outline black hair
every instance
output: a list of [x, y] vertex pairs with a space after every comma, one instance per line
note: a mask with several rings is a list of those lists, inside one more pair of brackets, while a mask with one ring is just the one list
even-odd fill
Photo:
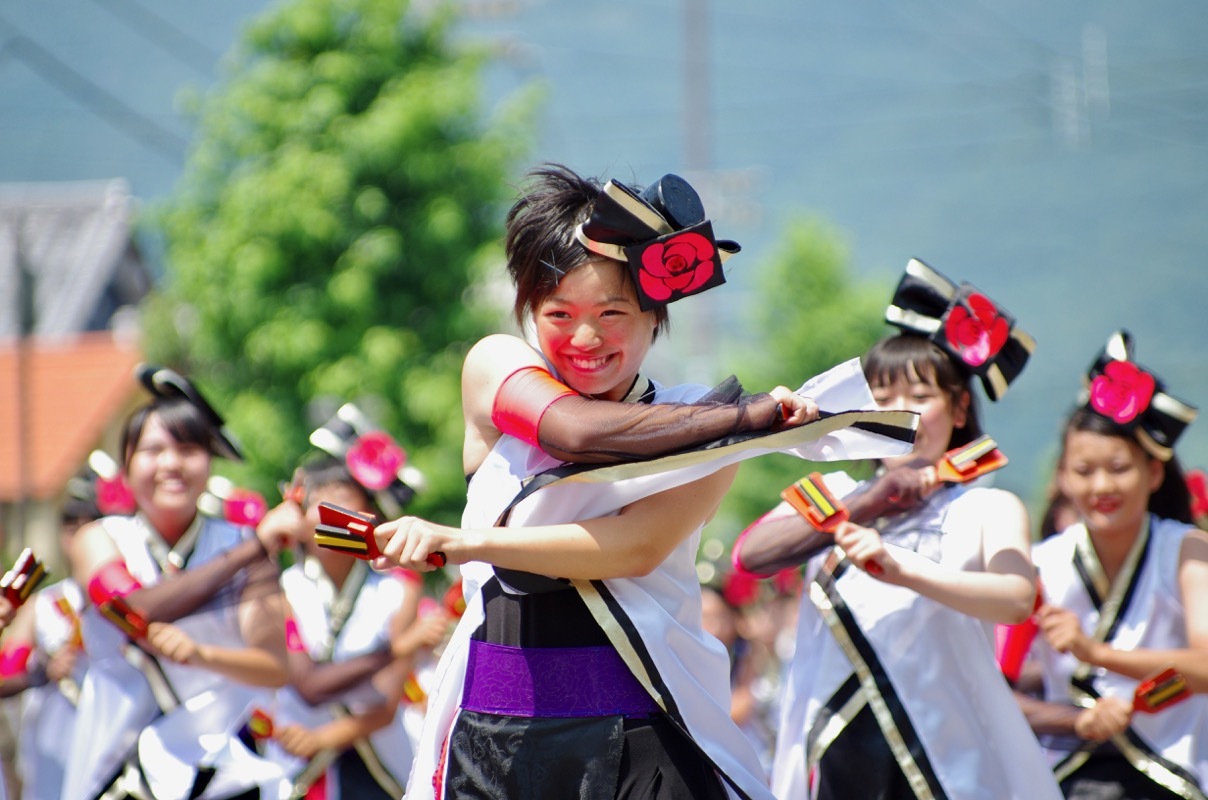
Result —
[[[1148, 510], [1156, 516], [1190, 524], [1193, 520], [1190, 494], [1183, 471], [1174, 455], [1163, 463], [1163, 478], [1160, 486], [1149, 497]], [[1074, 410], [1068, 417], [1063, 429], [1061, 440], [1061, 452], [1058, 463], [1063, 463], [1069, 434], [1073, 432], [1088, 432], [1123, 439], [1136, 446], [1147, 460], [1158, 460], [1144, 448], [1132, 433], [1106, 417], [1083, 405]]]
[[[575, 237], [575, 227], [589, 219], [602, 186], [600, 180], [581, 176], [561, 164], [548, 163], [528, 173], [529, 184], [507, 214], [505, 247], [508, 271], [516, 290], [513, 311], [517, 323], [523, 326], [525, 321], [556, 289], [563, 277], [587, 263], [604, 258], [587, 250]], [[655, 338], [670, 325], [666, 305], [653, 309], [656, 319]], [[618, 262], [626, 281], [633, 281], [627, 266]]]
[[354, 488], [364, 498], [367, 507], [381, 520], [384, 516], [373, 494], [354, 478], [344, 459], [329, 455], [322, 455], [302, 464], [299, 469], [302, 475], [302, 484], [306, 494], [306, 501], [309, 506], [311, 493], [320, 488], [338, 485]]
[[870, 386], [889, 385], [900, 379], [914, 380], [919, 379], [933, 384], [947, 395], [951, 408], [958, 409], [963, 395], [968, 397], [965, 425], [953, 430], [947, 449], [964, 446], [982, 435], [976, 396], [972, 386], [972, 375], [945, 351], [925, 337], [907, 332], [884, 338], [871, 347], [861, 360], [865, 377]]
[[177, 442], [200, 445], [212, 453], [216, 432], [208, 416], [199, 408], [183, 398], [156, 398], [133, 412], [128, 419], [122, 434], [121, 449], [125, 465], [129, 466], [131, 458], [142, 436], [147, 420], [152, 413], [157, 414], [162, 424]]
[[64, 502], [60, 512], [60, 520], [63, 525], [72, 524], [81, 524], [99, 519], [104, 516], [99, 509], [94, 499], [85, 498], [73, 496], [69, 496]]

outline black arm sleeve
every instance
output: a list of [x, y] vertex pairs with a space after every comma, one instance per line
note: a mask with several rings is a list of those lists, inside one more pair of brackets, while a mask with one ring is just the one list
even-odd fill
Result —
[[329, 662], [315, 663], [307, 653], [289, 652], [289, 681], [303, 700], [312, 707], [336, 701], [344, 693], [360, 684], [391, 663], [393, 657], [389, 647], [341, 662]]
[[[743, 569], [756, 575], [770, 575], [782, 569], [801, 565], [834, 543], [831, 534], [818, 531], [801, 515], [795, 513], [773, 518], [764, 517], [754, 523], [738, 537], [734, 547], [734, 561]], [[861, 525], [868, 525], [883, 517], [902, 513], [913, 509], [921, 502], [919, 469], [925, 465], [922, 461], [888, 470], [874, 478], [843, 499], [851, 521]]]
[[[275, 577], [276, 572], [258, 540], [247, 539], [206, 564], [164, 578], [157, 584], [137, 589], [127, 597], [129, 604], [150, 622], [173, 622], [195, 611], [208, 601], [242, 569], [256, 565], [256, 574], [262, 573], [267, 569]], [[265, 581], [256, 581], [257, 585], [267, 585]]]
[[801, 515], [794, 513], [771, 519], [765, 516], [741, 534], [734, 546], [734, 561], [741, 569], [756, 575], [769, 576], [783, 569], [800, 566], [815, 555], [834, 545], [834, 540], [831, 534], [816, 530]]
[[734, 434], [771, 429], [781, 418], [779, 403], [769, 393], [739, 397], [741, 386], [732, 377], [695, 403], [643, 404], [604, 402], [576, 396], [567, 396], [552, 403], [542, 416], [538, 433], [542, 450], [561, 460], [578, 463], [614, 463], [663, 455]]

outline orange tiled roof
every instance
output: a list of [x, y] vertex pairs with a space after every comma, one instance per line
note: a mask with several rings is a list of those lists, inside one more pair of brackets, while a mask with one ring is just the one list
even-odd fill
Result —
[[73, 474], [83, 465], [89, 452], [99, 445], [103, 431], [125, 412], [139, 392], [132, 370], [142, 357], [135, 345], [119, 343], [109, 332], [82, 334], [75, 338], [49, 342], [33, 340], [25, 346], [24, 390], [27, 469], [25, 487], [18, 476], [22, 475], [19, 418], [18, 352], [14, 339], [0, 345], [0, 502], [19, 501], [23, 487], [34, 501], [55, 498]]

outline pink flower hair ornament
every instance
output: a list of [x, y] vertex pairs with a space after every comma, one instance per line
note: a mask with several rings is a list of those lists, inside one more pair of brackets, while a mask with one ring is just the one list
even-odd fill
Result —
[[1195, 407], [1166, 393], [1163, 382], [1151, 371], [1135, 363], [1133, 338], [1129, 332], [1121, 330], [1112, 334], [1086, 374], [1080, 404], [1111, 421], [1124, 433], [1133, 436], [1142, 447], [1155, 458], [1165, 462], [1173, 458], [1173, 446], [1185, 428], [1193, 422], [1199, 412]]

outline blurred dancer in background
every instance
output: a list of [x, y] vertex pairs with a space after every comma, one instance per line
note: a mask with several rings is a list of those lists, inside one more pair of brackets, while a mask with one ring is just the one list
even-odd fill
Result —
[[[1031, 652], [1043, 669], [1044, 700], [1019, 697], [1032, 725], [1047, 746], [1066, 797], [1078, 800], [1204, 799], [1208, 781], [1208, 685], [1208, 533], [1193, 526], [1189, 491], [1173, 449], [1180, 434], [1196, 417], [1196, 409], [1167, 393], [1161, 380], [1135, 361], [1131, 336], [1118, 331], [1090, 368], [1082, 400], [1064, 424], [1058, 470], [1059, 493], [1076, 509], [1078, 520], [1033, 548], [1045, 600], [1037, 616], [1042, 636]], [[1195, 695], [1148, 714], [1135, 696], [1139, 682], [1172, 667]]]

